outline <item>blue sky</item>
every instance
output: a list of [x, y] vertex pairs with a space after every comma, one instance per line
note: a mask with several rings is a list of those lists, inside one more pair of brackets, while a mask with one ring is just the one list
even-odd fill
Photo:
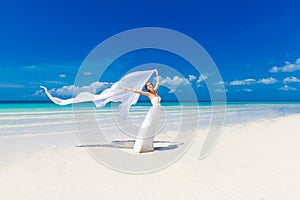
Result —
[[[169, 28], [183, 33], [193, 38], [205, 48], [216, 64], [222, 76], [228, 100], [300, 100], [300, 29], [299, 25], [300, 13], [298, 9], [300, 5], [299, 1], [192, 1], [188, 0], [182, 1], [177, 0], [167, 1], [132, 1], [60, 1], [54, 0], [50, 1], [40, 0], [38, 1], [12, 1], [8, 2], [0, 1], [0, 94], [0, 100], [4, 101], [15, 100], [48, 100], [40, 90], [39, 85], [45, 85], [55, 94], [59, 95], [61, 91], [70, 91], [81, 63], [92, 49], [109, 37], [123, 31], [134, 28], [151, 26]], [[166, 98], [172, 98], [172, 90], [184, 90], [185, 85], [191, 85], [199, 96], [200, 100], [210, 99], [205, 87], [205, 80], [210, 75], [198, 74], [192, 70], [185, 71], [186, 62], [164, 52], [149, 51], [138, 52], [130, 56], [125, 56], [117, 62], [110, 68], [121, 66], [125, 71], [134, 65], [150, 62], [159, 62], [167, 64], [182, 72], [183, 77], [168, 77], [165, 73], [162, 78], [164, 85], [161, 91]], [[114, 71], [113, 76], [107, 75], [104, 80], [89, 87], [101, 89], [107, 87], [119, 77], [123, 75], [122, 70]], [[78, 92], [83, 89], [77, 88]], [[170, 88], [171, 83], [174, 87]]]

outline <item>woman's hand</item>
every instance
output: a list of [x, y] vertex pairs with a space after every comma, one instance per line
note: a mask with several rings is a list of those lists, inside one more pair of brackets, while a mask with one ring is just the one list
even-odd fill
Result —
[[130, 89], [128, 88], [123, 89], [127, 92], [128, 92], [132, 91], [131, 87]]

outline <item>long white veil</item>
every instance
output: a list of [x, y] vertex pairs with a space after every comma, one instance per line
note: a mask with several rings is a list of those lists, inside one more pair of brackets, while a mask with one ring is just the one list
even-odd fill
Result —
[[68, 99], [62, 99], [52, 96], [48, 91], [46, 87], [40, 86], [45, 92], [50, 99], [50, 100], [59, 105], [65, 105], [77, 103], [87, 102], [91, 101], [95, 103], [96, 107], [100, 108], [104, 106], [109, 102], [119, 102], [121, 103], [119, 107], [120, 111], [120, 118], [126, 118], [131, 105], [135, 104], [138, 100], [139, 94], [131, 92], [126, 92], [124, 88], [131, 88], [135, 90], [142, 90], [143, 87], [155, 71], [156, 70], [146, 70], [144, 71], [137, 71], [127, 74], [122, 79], [115, 83], [109, 88], [97, 95], [87, 92], [83, 92], [79, 93], [76, 97]]

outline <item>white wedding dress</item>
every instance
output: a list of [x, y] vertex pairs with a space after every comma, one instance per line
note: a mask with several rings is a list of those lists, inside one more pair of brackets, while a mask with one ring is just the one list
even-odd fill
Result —
[[[138, 100], [139, 94], [131, 92], [127, 92], [124, 88], [131, 88], [135, 90], [141, 91], [143, 87], [152, 75], [156, 70], [146, 70], [144, 71], [137, 71], [130, 73], [126, 75], [120, 80], [112, 85], [111, 88], [106, 89], [99, 94], [95, 94], [88, 92], [83, 92], [79, 93], [76, 97], [68, 99], [61, 99], [57, 97], [52, 96], [46, 87], [41, 86], [44, 90], [48, 97], [55, 103], [59, 105], [65, 105], [86, 102], [90, 101], [95, 103], [96, 107], [100, 108], [104, 106], [109, 102], [120, 102], [120, 117], [125, 119], [127, 115], [131, 105], [134, 105]], [[155, 127], [158, 122], [160, 113], [160, 97], [155, 97], [151, 100], [152, 106], [148, 112], [138, 133], [134, 146], [134, 150], [139, 153], [153, 151], [153, 142], [155, 134]]]
[[160, 108], [161, 110], [160, 103], [161, 99], [158, 95], [158, 97], [155, 97], [151, 100], [152, 106], [149, 110], [144, 120], [140, 129], [139, 130], [134, 146], [134, 151], [138, 153], [153, 151], [154, 150], [153, 146], [153, 142], [155, 135], [155, 131], [156, 125], [159, 119], [160, 113]]

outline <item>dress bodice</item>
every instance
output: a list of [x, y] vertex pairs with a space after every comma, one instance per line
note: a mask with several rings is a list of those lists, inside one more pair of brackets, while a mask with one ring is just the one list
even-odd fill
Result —
[[161, 97], [157, 96], [158, 97], [153, 97], [151, 101], [152, 105], [154, 106], [155, 105], [159, 105], [161, 100]]

